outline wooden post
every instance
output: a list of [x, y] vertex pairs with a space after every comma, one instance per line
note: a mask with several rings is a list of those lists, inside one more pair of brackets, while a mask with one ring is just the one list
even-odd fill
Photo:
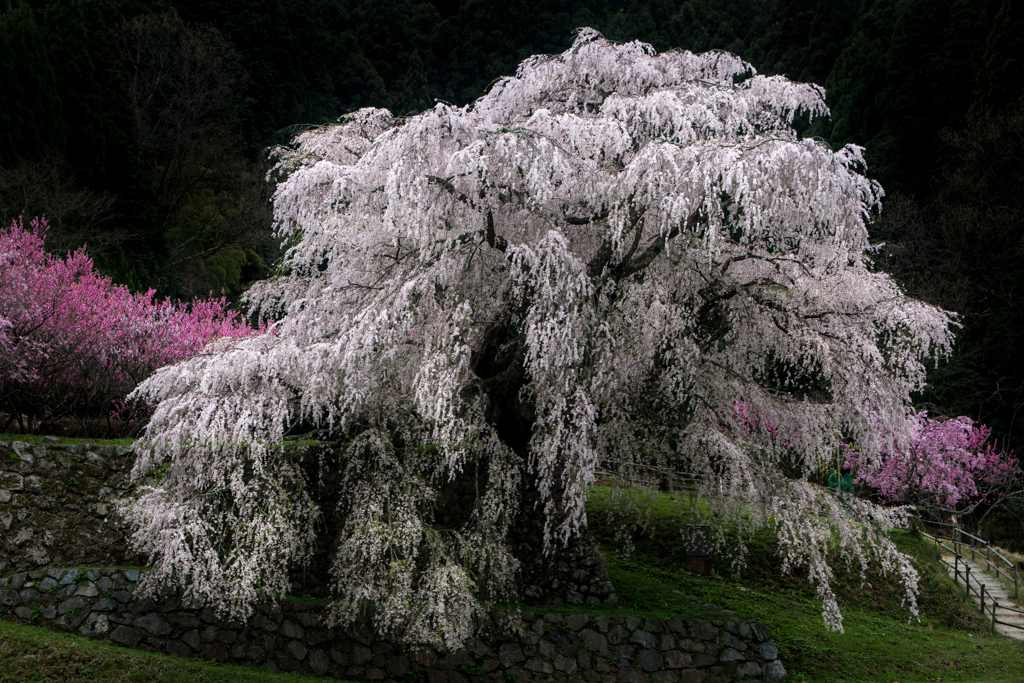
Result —
[[998, 608], [998, 604], [993, 597], [992, 601], [992, 634], [996, 633], [996, 609]]

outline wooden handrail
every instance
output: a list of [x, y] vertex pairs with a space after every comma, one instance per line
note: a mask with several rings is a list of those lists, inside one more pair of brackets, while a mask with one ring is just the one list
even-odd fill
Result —
[[997, 557], [999, 559], [1006, 563], [1010, 567], [1014, 567], [1015, 564], [1006, 558], [1001, 555], [997, 550], [991, 549]]
[[[1017, 566], [992, 547], [988, 541], [967, 532], [951, 524], [939, 522], [930, 522], [926, 524], [954, 527], [957, 537], [966, 536], [980, 544], [985, 550], [984, 560], [989, 567], [995, 571], [997, 580], [1000, 575], [1013, 583], [1015, 599], [1019, 599], [1020, 582], [1019, 573]], [[964, 543], [958, 538], [940, 537], [950, 541], [958, 548], [961, 544], [971, 548], [972, 559], [977, 560], [976, 543]], [[1013, 569], [1014, 573], [1012, 577], [1006, 572], [1002, 570], [998, 562], [993, 562], [991, 557], [994, 553], [996, 558], [1006, 564], [1008, 569]], [[922, 532], [927, 536], [934, 539], [941, 538], [938, 536]], [[947, 548], [951, 553], [958, 551]], [[922, 526], [926, 525], [922, 520]]]
[[1006, 604], [1001, 604], [999, 608], [1016, 613], [1024, 615], [1024, 609], [1020, 609], [1012, 607], [1008, 607]]
[[[975, 576], [975, 580], [979, 588], [975, 590], [970, 581], [971, 575], [970, 566], [958, 551], [942, 543], [943, 540], [949, 540], [957, 546], [961, 544], [952, 539], [945, 539], [923, 532], [924, 536], [934, 541], [937, 547], [943, 548], [954, 556], [954, 564], [950, 565], [940, 554], [939, 560], [948, 568], [953, 569], [955, 582], [961, 576], [959, 565], [960, 561], [964, 560], [964, 581], [968, 596], [973, 592], [979, 598], [981, 614], [986, 615], [985, 586]], [[992, 632], [995, 632], [997, 624], [1019, 629], [1024, 629], [1024, 625], [1015, 624], [1002, 621], [997, 618], [997, 613], [1000, 608], [1015, 613], [1024, 614], [1024, 610], [1000, 605], [993, 595], [989, 594], [989, 602], [991, 613]], [[1003, 573], [995, 566], [997, 572]]]
[[983, 544], [984, 545], [988, 545], [988, 542], [983, 539], [963, 530], [959, 528], [956, 528], [958, 534], [963, 536], [967, 536]]

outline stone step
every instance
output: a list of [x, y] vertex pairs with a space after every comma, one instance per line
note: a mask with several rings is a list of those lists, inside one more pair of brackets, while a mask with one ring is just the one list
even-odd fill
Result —
[[[1001, 582], [984, 572], [981, 564], [961, 557], [960, 564], [970, 567], [971, 583], [976, 590], [979, 583], [985, 587], [985, 611], [987, 618], [991, 620], [991, 600], [994, 599], [999, 606], [996, 610], [996, 619], [1011, 625], [996, 623], [996, 630], [1009, 637], [1019, 640], [1024, 640], [1024, 615], [1004, 608], [1022, 609], [1019, 603], [1014, 600], [1012, 595]], [[963, 588], [963, 568], [959, 579], [955, 578], [952, 566], [948, 570], [949, 575]], [[980, 606], [980, 598], [972, 589], [969, 593], [974, 602]], [[953, 556], [944, 553], [944, 558], [951, 566], [953, 563]]]

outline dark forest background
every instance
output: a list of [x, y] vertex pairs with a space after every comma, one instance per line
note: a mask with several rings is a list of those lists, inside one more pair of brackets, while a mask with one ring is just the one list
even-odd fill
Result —
[[728, 50], [753, 63], [758, 71], [825, 85], [833, 117], [803, 130], [837, 147], [852, 142], [866, 147], [870, 173], [888, 190], [886, 209], [872, 226], [878, 265], [899, 278], [910, 294], [962, 314], [955, 357], [933, 370], [920, 405], [947, 415], [965, 414], [988, 424], [1005, 444], [1024, 452], [1024, 72], [1024, 2], [1015, 0], [400, 0], [0, 0], [0, 222], [22, 215], [46, 215], [52, 226], [48, 246], [58, 253], [86, 244], [102, 270], [121, 283], [171, 296], [237, 295], [250, 282], [271, 272], [279, 251], [270, 233], [266, 150], [307, 127], [335, 120], [341, 113], [372, 104], [410, 115], [433, 105], [435, 98], [458, 104], [470, 102], [530, 54], [559, 52], [571, 45], [574, 27], [592, 25], [614, 40], [642, 39], [659, 49]]

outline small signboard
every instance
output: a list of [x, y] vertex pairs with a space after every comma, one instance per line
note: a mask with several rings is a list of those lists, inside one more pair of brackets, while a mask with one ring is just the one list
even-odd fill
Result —
[[688, 525], [686, 531], [686, 562], [692, 572], [702, 575], [709, 574], [711, 567], [711, 559], [710, 555], [711, 545], [711, 527], [707, 525]]

